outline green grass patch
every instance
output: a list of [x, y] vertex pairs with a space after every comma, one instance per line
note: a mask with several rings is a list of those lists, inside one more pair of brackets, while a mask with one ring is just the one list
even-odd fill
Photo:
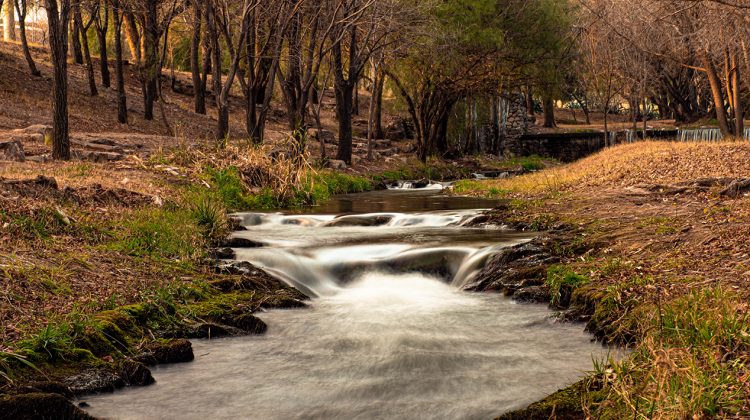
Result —
[[750, 359], [750, 322], [745, 304], [739, 296], [720, 288], [709, 288], [691, 292], [664, 305], [656, 305], [648, 317], [641, 317], [646, 333], [629, 358], [619, 361], [610, 361], [609, 366], [599, 367], [597, 374], [604, 379], [608, 403], [600, 407], [597, 414], [606, 418], [722, 418], [748, 415], [749, 409], [746, 378]]
[[550, 290], [551, 301], [551, 305], [555, 307], [567, 307], [570, 303], [573, 292], [578, 288], [585, 284], [589, 281], [588, 277], [577, 273], [567, 266], [563, 265], [553, 265], [548, 268], [546, 283]]
[[120, 220], [120, 224], [114, 234], [115, 240], [105, 246], [112, 250], [132, 256], [190, 260], [199, 255], [203, 251], [204, 240], [194, 214], [188, 209], [172, 209], [161, 208], [157, 209], [145, 209], [132, 211]]

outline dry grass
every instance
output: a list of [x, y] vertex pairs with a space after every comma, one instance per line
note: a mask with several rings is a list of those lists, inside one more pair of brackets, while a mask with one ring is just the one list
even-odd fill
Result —
[[593, 187], [610, 188], [618, 188], [646, 184], [671, 184], [677, 182], [713, 177], [744, 177], [750, 175], [750, 142], [702, 143], [684, 143], [648, 141], [613, 147], [574, 163], [510, 179], [465, 183], [460, 185], [461, 192], [476, 192], [492, 189], [502, 192], [533, 194], [567, 191], [582, 191]]

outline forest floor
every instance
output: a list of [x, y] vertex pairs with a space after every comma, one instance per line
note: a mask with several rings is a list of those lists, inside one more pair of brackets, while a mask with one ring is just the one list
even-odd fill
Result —
[[626, 345], [634, 349], [630, 357], [599, 366], [590, 378], [524, 411], [510, 414], [505, 418], [526, 418], [557, 410], [558, 418], [576, 418], [585, 414], [598, 418], [657, 418], [720, 417], [750, 414], [750, 247], [750, 200], [747, 180], [750, 175], [750, 145], [745, 143], [691, 144], [645, 142], [611, 148], [575, 163], [508, 180], [484, 181], [463, 181], [455, 187], [460, 194], [476, 194], [508, 199], [510, 204], [492, 215], [498, 221], [544, 230], [560, 224], [570, 227], [569, 239], [581, 252], [563, 253], [562, 263], [548, 268], [544, 280], [554, 300], [565, 288], [573, 296], [560, 308], [588, 323], [587, 328], [606, 342]]

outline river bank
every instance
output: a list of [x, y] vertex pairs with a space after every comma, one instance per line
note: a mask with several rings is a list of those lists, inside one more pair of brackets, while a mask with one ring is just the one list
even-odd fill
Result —
[[[520, 251], [498, 256], [488, 267], [499, 264], [506, 268], [493, 270], [475, 287], [500, 290], [526, 300], [545, 301], [558, 310], [562, 318], [586, 322], [586, 329], [603, 342], [625, 345], [632, 350], [630, 357], [598, 366], [589, 378], [521, 411], [501, 416], [507, 419], [557, 416], [561, 418], [660, 418], [741, 416], [750, 413], [747, 373], [750, 325], [747, 302], [748, 297], [747, 242], [750, 223], [750, 201], [745, 197], [750, 147], [745, 143], [704, 144], [690, 145], [658, 142], [615, 147], [571, 165], [509, 180], [458, 183], [455, 192], [507, 199], [508, 204], [488, 214], [486, 222], [503, 222], [519, 228], [552, 232], [551, 236], [559, 238], [526, 253]], [[536, 259], [532, 265], [524, 265], [524, 258]]]
[[[178, 149], [145, 156], [134, 156], [112, 165], [83, 162], [55, 163], [14, 163], [3, 166], [0, 175], [0, 244], [0, 276], [3, 280], [1, 313], [2, 323], [0, 353], [0, 403], [7, 412], [22, 415], [26, 409], [38, 414], [68, 411], [72, 417], [84, 415], [65, 401], [76, 395], [151, 382], [148, 365], [193, 358], [187, 338], [258, 333], [266, 328], [253, 314], [266, 309], [303, 306], [303, 296], [257, 269], [243, 266], [217, 271], [215, 261], [222, 256], [226, 233], [238, 227], [227, 218], [229, 211], [308, 205], [325, 201], [330, 195], [385, 187], [386, 183], [403, 178], [449, 179], [468, 174], [467, 169], [450, 164], [394, 168], [383, 173], [361, 175], [323, 170], [309, 171], [290, 161], [269, 156], [264, 148], [248, 154], [233, 146], [223, 150]], [[498, 167], [519, 168], [527, 161], [511, 161]]]

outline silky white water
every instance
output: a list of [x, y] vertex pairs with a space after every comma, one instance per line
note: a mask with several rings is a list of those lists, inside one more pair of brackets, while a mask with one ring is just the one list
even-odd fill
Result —
[[[606, 352], [583, 333], [581, 325], [556, 323], [544, 305], [519, 305], [500, 295], [467, 293], [459, 290], [499, 248], [527, 240], [531, 237], [496, 229], [474, 229], [463, 226], [477, 212], [462, 210], [472, 202], [447, 200], [441, 206], [454, 206], [453, 210], [433, 210], [427, 205], [407, 214], [377, 207], [340, 226], [330, 225], [337, 217], [320, 210], [318, 215], [244, 214], [248, 230], [237, 235], [263, 242], [266, 247], [236, 250], [238, 259], [254, 262], [313, 297], [308, 309], [270, 312], [258, 314], [270, 326], [266, 335], [194, 342], [195, 362], [154, 368], [156, 385], [86, 398], [91, 415], [113, 418], [248, 418], [255, 419], [362, 418], [489, 418], [515, 408], [520, 408], [576, 380], [592, 367], [592, 357], [602, 358]], [[424, 204], [437, 202], [433, 192], [399, 197]]]

